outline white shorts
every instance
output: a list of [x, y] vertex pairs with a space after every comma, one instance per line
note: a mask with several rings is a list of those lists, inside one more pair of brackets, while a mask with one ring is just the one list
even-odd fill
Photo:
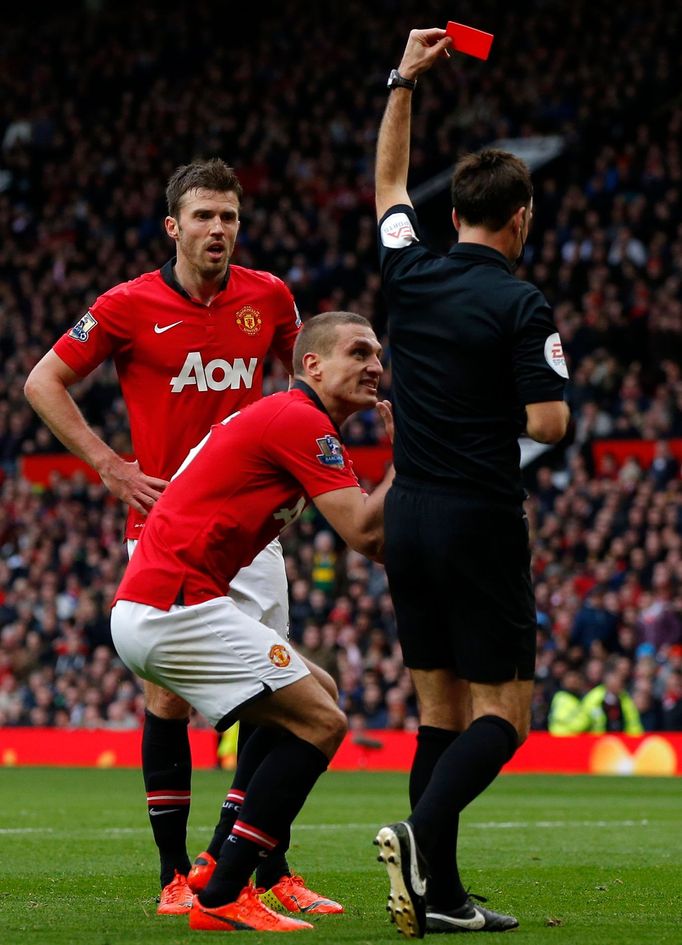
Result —
[[119, 656], [132, 672], [179, 695], [203, 715], [220, 731], [230, 727], [246, 704], [268, 693], [285, 687], [308, 675], [309, 671], [300, 656], [274, 631], [241, 611], [231, 597], [220, 597], [192, 606], [172, 606], [168, 612], [145, 604], [121, 600], [113, 607], [111, 619], [112, 637]]
[[[279, 539], [274, 539], [253, 559], [252, 563], [239, 571], [230, 584], [229, 595], [243, 612], [277, 632], [283, 639], [287, 640], [289, 628], [288, 587], [282, 549]], [[127, 544], [129, 558], [132, 557], [137, 541], [130, 539]]]

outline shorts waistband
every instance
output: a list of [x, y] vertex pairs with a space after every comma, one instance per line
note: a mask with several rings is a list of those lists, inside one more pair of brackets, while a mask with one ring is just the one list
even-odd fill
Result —
[[522, 502], [512, 498], [506, 499], [502, 496], [496, 495], [484, 495], [478, 490], [470, 488], [463, 484], [453, 482], [452, 484], [442, 481], [427, 481], [413, 478], [402, 475], [396, 475], [393, 485], [398, 488], [417, 494], [428, 495], [442, 495], [455, 499], [459, 499], [471, 506], [492, 507], [499, 507], [512, 510], [516, 509], [522, 511], [523, 507]]

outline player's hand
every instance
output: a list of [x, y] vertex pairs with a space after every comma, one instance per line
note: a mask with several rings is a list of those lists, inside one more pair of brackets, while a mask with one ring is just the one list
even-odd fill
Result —
[[394, 438], [394, 424], [391, 403], [387, 400], [382, 401], [377, 401], [376, 408], [378, 413], [383, 423], [387, 437], [390, 443], [393, 444]]
[[117, 455], [113, 460], [109, 460], [106, 465], [98, 470], [102, 482], [113, 495], [125, 502], [132, 508], [143, 514], [147, 514], [168, 485], [167, 481], [145, 475], [140, 469], [138, 461], [127, 462]]
[[449, 58], [448, 48], [452, 41], [444, 29], [435, 28], [421, 30], [413, 29], [410, 33], [406, 47], [398, 70], [401, 76], [408, 79], [414, 79], [429, 69], [438, 58]]

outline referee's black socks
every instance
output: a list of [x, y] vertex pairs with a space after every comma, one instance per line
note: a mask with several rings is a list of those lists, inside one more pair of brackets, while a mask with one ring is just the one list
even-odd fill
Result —
[[411, 807], [415, 807], [429, 783], [435, 766], [443, 753], [457, 737], [461, 733], [432, 726], [420, 725], [417, 732], [417, 747], [410, 771], [409, 782], [409, 796]]
[[[457, 851], [459, 814], [450, 823], [452, 833], [439, 832], [438, 842], [433, 845], [429, 864], [430, 872], [427, 888], [427, 899], [429, 906], [437, 910], [456, 908], [465, 902], [466, 892], [461, 882], [457, 861]], [[409, 796], [412, 809], [416, 807], [430, 781], [435, 767], [444, 752], [459, 736], [458, 732], [432, 726], [420, 725], [417, 732], [417, 746], [410, 773], [409, 784]]]
[[459, 813], [492, 782], [506, 762], [510, 760], [518, 746], [518, 735], [513, 725], [499, 716], [487, 715], [478, 718], [444, 750], [422, 795], [409, 818], [414, 828], [417, 841], [432, 873], [431, 861], [439, 847], [440, 835], [452, 837], [456, 832]]
[[191, 798], [191, 756], [188, 733], [188, 720], [163, 719], [146, 710], [142, 741], [142, 764], [150, 822], [160, 857], [160, 879], [162, 888], [172, 881], [176, 870], [186, 876], [191, 867], [186, 848], [186, 834]]

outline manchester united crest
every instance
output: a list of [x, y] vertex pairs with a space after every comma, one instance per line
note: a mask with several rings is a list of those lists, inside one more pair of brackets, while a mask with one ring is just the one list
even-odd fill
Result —
[[280, 668], [284, 668], [288, 666], [291, 660], [291, 657], [289, 652], [285, 646], [280, 644], [276, 644], [271, 647], [268, 655], [271, 662], [276, 666]]
[[237, 325], [248, 335], [255, 335], [260, 331], [262, 323], [261, 315], [257, 310], [250, 306], [245, 306], [238, 311], [235, 316]]

